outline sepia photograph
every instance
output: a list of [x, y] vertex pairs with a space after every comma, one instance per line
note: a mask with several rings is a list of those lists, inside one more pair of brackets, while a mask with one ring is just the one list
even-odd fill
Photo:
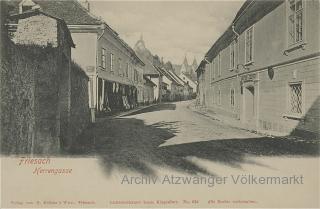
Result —
[[312, 0], [86, 0], [0, 0], [1, 39], [0, 44], [0, 149], [1, 176], [0, 187], [0, 208], [243, 208], [320, 208], [320, 0]]

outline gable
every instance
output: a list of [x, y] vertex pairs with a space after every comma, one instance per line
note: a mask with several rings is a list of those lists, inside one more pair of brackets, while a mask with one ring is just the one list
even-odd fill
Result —
[[[65, 21], [67, 25], [96, 25], [104, 23], [99, 19], [100, 18], [95, 17], [83, 8], [80, 3], [77, 2], [77, 0], [66, 0], [68, 1], [60, 0], [56, 0], [52, 1], [46, 0], [34, 0], [31, 2], [33, 2], [40, 7], [41, 11], [49, 15], [56, 17]], [[19, 12], [19, 4], [23, 2], [22, 1], [14, 0], [10, 0], [12, 1], [8, 1], [9, 6], [9, 12], [11, 15], [14, 14], [18, 14]]]

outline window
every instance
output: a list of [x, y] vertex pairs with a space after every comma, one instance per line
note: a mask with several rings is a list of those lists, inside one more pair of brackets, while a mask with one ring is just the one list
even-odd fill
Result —
[[129, 63], [127, 63], [125, 74], [128, 79], [129, 73]]
[[216, 79], [215, 78], [215, 64], [213, 60], [211, 64], [212, 64], [212, 80]]
[[122, 71], [121, 58], [119, 58], [118, 61], [118, 67], [119, 67], [118, 71], [118, 75], [121, 76], [122, 76]]
[[221, 57], [219, 52], [218, 57], [218, 75], [220, 78], [221, 74]]
[[110, 57], [110, 71], [113, 72], [114, 72], [114, 56], [111, 52]]
[[213, 95], [212, 93], [212, 103], [215, 104], [215, 96], [214, 91], [215, 93], [214, 89], [214, 85], [212, 88]]
[[106, 67], [106, 50], [103, 48], [102, 47], [101, 54], [101, 66], [104, 70]]
[[209, 62], [209, 68], [211, 80], [214, 80], [214, 63], [213, 60], [210, 64]]
[[245, 34], [245, 62], [248, 63], [252, 62], [253, 60], [253, 27], [248, 28]]
[[303, 113], [303, 107], [302, 90], [302, 83], [300, 82], [298, 83], [290, 83], [289, 85], [290, 89], [289, 96], [289, 111], [291, 114], [300, 115]]
[[221, 91], [219, 86], [218, 93], [218, 104], [221, 105]]
[[235, 90], [233, 89], [231, 89], [230, 94], [230, 100], [231, 108], [234, 108], [235, 104]]
[[134, 81], [136, 81], [137, 83], [138, 79], [138, 74], [137, 76], [138, 73], [136, 69], [134, 69]]
[[232, 71], [235, 67], [235, 41], [233, 41], [230, 46], [230, 68]]
[[289, 46], [297, 43], [302, 41], [304, 37], [303, 36], [303, 32], [304, 28], [303, 23], [303, 4], [302, 0], [289, 0], [288, 17], [288, 44]]

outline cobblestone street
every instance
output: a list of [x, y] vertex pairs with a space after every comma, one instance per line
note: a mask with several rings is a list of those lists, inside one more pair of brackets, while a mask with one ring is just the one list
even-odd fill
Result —
[[[33, 174], [34, 169], [41, 167], [19, 166], [19, 160], [7, 158], [2, 161], [4, 170], [4, 178], [14, 177], [15, 181], [3, 181], [3, 187], [7, 192], [3, 199], [15, 198], [18, 191], [29, 200], [33, 200], [36, 191], [43, 191], [43, 186], [50, 182], [50, 190], [38, 194], [37, 199], [47, 200], [48, 196], [56, 196], [62, 200], [70, 200], [76, 205], [79, 200], [91, 201], [100, 207], [125, 207], [132, 206], [129, 202], [137, 202], [146, 208], [159, 207], [171, 207], [178, 206], [172, 202], [180, 203], [183, 208], [208, 207], [216, 208], [231, 207], [238, 207], [241, 201], [241, 206], [245, 208], [254, 207], [288, 208], [309, 206], [314, 208], [318, 207], [318, 201], [308, 201], [317, 200], [319, 192], [319, 141], [300, 140], [289, 138], [266, 137], [235, 128], [196, 112], [190, 106], [191, 102], [180, 102], [176, 103], [166, 103], [145, 108], [129, 114], [111, 118], [99, 118], [96, 124], [84, 132], [74, 145], [72, 156], [67, 152], [65, 157], [51, 158], [51, 164], [42, 166], [45, 168], [67, 168], [72, 170], [72, 175], [65, 175]], [[277, 183], [250, 183], [249, 177], [256, 178], [299, 178], [299, 181], [287, 184]], [[215, 181], [214, 185], [208, 182], [194, 183], [177, 182], [173, 180], [163, 183], [166, 178], [192, 178], [216, 179], [221, 178], [226, 179], [225, 183]], [[233, 177], [240, 178], [241, 183], [233, 183]], [[280, 201], [283, 194], [291, 196]], [[157, 179], [155, 184], [147, 179]], [[26, 185], [22, 190], [20, 185]]]
[[[258, 166], [266, 168], [271, 167], [264, 162], [266, 156], [272, 162], [276, 159], [288, 159], [287, 157], [317, 157], [319, 154], [319, 143], [315, 142], [311, 143], [306, 140], [298, 140], [283, 138], [277, 138], [267, 137], [229, 126], [211, 118], [202, 115], [195, 112], [188, 107], [192, 103], [188, 100], [187, 102], [167, 103], [146, 108], [125, 116], [105, 119], [101, 119], [96, 125], [83, 135], [81, 142], [83, 143], [76, 146], [74, 152], [77, 154], [87, 153], [97, 155], [101, 160], [102, 166], [109, 175], [115, 168], [124, 171], [131, 171], [147, 175], [156, 175], [159, 170], [168, 169], [189, 174], [202, 174], [213, 175], [217, 174], [218, 167], [224, 166], [224, 172], [226, 168], [241, 169], [245, 165]], [[289, 159], [292, 163], [295, 161]], [[215, 166], [217, 162], [219, 166]]]

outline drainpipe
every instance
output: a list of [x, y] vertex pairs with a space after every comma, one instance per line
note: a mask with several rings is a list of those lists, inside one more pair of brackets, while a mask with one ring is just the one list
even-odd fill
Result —
[[[239, 62], [239, 57], [240, 47], [239, 43], [237, 43], [237, 62], [237, 66], [236, 69], [237, 67], [236, 74], [237, 72], [236, 78], [238, 82], [239, 83], [240, 83], [239, 76], [238, 66]], [[236, 38], [237, 42], [239, 41], [239, 38], [240, 34], [235, 31], [235, 27], [233, 22], [232, 26], [232, 30], [233, 32], [236, 36]], [[240, 106], [239, 117], [238, 115], [240, 121], [241, 119], [241, 108]], [[241, 84], [240, 86], [240, 93], [241, 91]]]
[[[237, 68], [238, 70], [239, 58], [240, 46], [238, 42], [237, 44]], [[233, 22], [232, 26], [232, 30], [233, 32], [236, 36], [236, 40], [238, 40], [240, 35], [240, 34], [235, 31], [235, 27]], [[237, 79], [238, 77], [238, 72], [237, 74]]]

